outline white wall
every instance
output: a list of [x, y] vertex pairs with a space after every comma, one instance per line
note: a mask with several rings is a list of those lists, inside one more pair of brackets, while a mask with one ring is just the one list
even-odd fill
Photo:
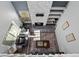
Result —
[[[66, 53], [79, 53], [79, 2], [75, 1], [77, 2], [73, 1], [75, 2], [71, 1], [68, 5], [68, 8], [65, 10], [64, 15], [63, 13], [57, 24], [56, 31], [55, 29], [56, 34], [59, 47], [60, 51], [64, 51]], [[74, 35], [76, 39], [75, 41], [69, 42], [66, 41], [66, 35], [71, 34], [69, 33], [74, 33]], [[66, 20], [67, 21], [69, 22], [69, 27], [67, 29], [63, 30], [62, 26]]]
[[18, 26], [22, 25], [21, 24], [21, 22], [19, 20], [18, 16], [15, 11], [14, 7], [12, 6], [11, 2], [0, 2], [0, 53], [1, 53], [5, 52], [8, 48], [8, 47], [2, 44], [4, 37], [6, 33], [7, 32], [12, 20], [15, 21]]
[[[33, 24], [36, 22], [43, 22], [44, 24], [45, 26], [48, 18], [48, 16], [50, 12], [50, 10], [52, 3], [51, 1], [33, 1], [35, 2], [31, 1], [26, 2], [28, 3], [29, 12], [31, 17], [32, 23]], [[44, 17], [36, 17], [37, 12], [38, 13], [43, 13], [44, 15]]]

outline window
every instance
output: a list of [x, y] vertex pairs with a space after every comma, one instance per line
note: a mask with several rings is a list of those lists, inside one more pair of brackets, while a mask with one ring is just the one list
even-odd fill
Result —
[[6, 34], [5, 38], [3, 42], [4, 45], [9, 45], [9, 46], [13, 44], [16, 40], [16, 39], [19, 34], [21, 30], [14, 22], [12, 22], [7, 33]]

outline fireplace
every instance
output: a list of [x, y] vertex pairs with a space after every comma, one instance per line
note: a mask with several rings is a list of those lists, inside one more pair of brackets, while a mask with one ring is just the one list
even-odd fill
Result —
[[49, 48], [50, 46], [49, 41], [47, 40], [37, 40], [36, 43], [36, 48]]

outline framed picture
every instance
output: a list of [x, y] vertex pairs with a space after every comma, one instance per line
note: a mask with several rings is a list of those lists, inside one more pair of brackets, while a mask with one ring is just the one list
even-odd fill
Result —
[[67, 35], [66, 38], [67, 42], [71, 42], [76, 40], [74, 35], [75, 34], [71, 33]]
[[69, 24], [67, 20], [63, 25], [62, 27], [63, 29], [64, 30], [69, 27]]

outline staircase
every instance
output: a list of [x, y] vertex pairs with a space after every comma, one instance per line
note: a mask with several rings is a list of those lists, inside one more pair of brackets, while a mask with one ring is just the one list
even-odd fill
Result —
[[62, 15], [66, 8], [68, 4], [68, 1], [53, 1], [50, 11], [47, 21], [47, 25], [56, 25], [56, 24], [58, 20]]

